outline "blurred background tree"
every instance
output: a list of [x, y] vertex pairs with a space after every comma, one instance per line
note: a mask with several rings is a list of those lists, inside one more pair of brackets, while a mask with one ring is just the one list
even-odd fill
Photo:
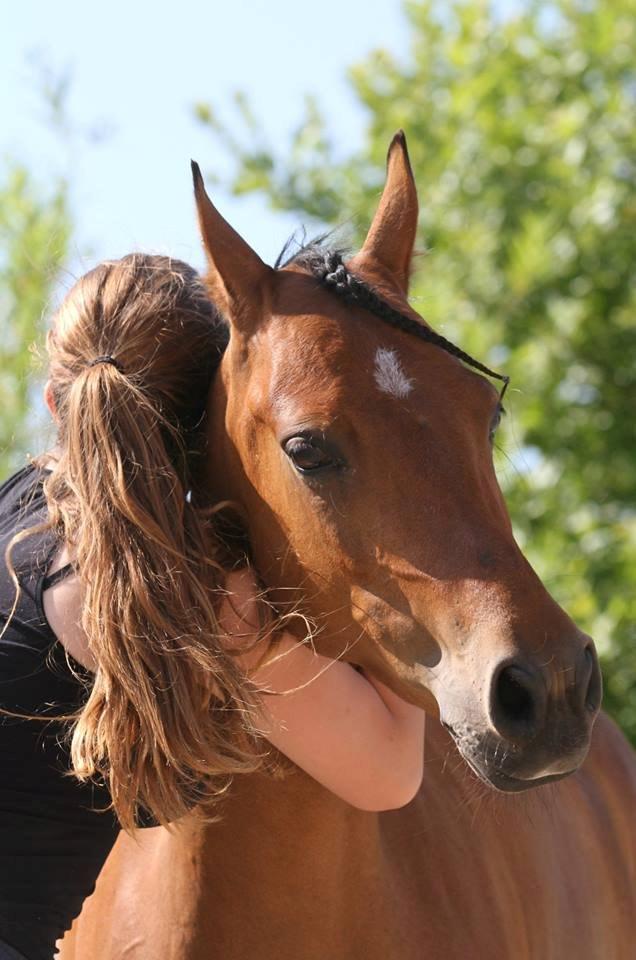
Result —
[[[39, 414], [41, 407], [38, 395], [44, 370], [34, 349], [43, 343], [47, 309], [68, 254], [72, 223], [69, 205], [69, 188], [66, 178], [53, 175], [46, 185], [39, 183], [24, 163], [14, 158], [6, 158], [0, 164], [0, 475], [3, 479], [24, 462], [26, 452], [39, 453], [44, 447], [43, 437], [44, 420]], [[47, 124], [55, 135], [68, 136], [65, 108], [68, 80], [65, 75], [55, 76], [40, 64], [40, 92], [47, 115]]]
[[23, 463], [26, 452], [40, 453], [44, 443], [38, 435], [42, 426], [35, 395], [41, 383], [42, 369], [32, 345], [42, 344], [47, 307], [66, 256], [70, 230], [66, 186], [62, 182], [50, 192], [37, 185], [24, 165], [8, 161], [0, 177], [0, 332], [0, 476], [5, 477]]
[[398, 60], [379, 49], [349, 71], [352, 88], [366, 116], [366, 135], [360, 151], [344, 157], [330, 138], [328, 115], [338, 107], [308, 100], [305, 115], [290, 143], [273, 146], [243, 97], [236, 98], [246, 135], [238, 140], [218, 121], [210, 104], [198, 103], [196, 112], [234, 159], [233, 191], [263, 193], [275, 209], [298, 212], [317, 225], [338, 225], [349, 214], [353, 244], [361, 242], [383, 183], [386, 147], [397, 128], [405, 128], [422, 202], [420, 245], [428, 251], [412, 283], [413, 302], [433, 326], [488, 363], [511, 374], [507, 420], [498, 457], [499, 472], [522, 547], [554, 595], [599, 644], [605, 673], [605, 705], [636, 744], [636, 470], [634, 416], [636, 409], [636, 328], [635, 324], [636, 200], [633, 190], [636, 170], [636, 23], [633, 0], [538, 0], [510, 6], [478, 0], [406, 2], [411, 37], [409, 54]]

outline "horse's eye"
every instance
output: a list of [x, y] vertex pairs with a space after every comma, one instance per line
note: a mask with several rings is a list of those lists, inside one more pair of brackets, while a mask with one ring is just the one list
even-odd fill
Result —
[[321, 444], [319, 438], [296, 436], [285, 441], [282, 448], [300, 473], [311, 473], [327, 467], [336, 466], [336, 460]]
[[505, 413], [504, 408], [500, 405], [497, 409], [492, 419], [489, 430], [489, 439], [491, 444], [493, 443], [497, 429], [501, 422], [502, 417]]

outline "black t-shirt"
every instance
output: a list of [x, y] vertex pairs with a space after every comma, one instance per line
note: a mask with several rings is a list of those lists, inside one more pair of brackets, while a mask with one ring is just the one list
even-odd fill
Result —
[[[116, 838], [119, 828], [109, 807], [110, 797], [105, 787], [81, 784], [70, 775], [68, 725], [55, 719], [44, 721], [11, 718], [0, 713], [0, 941], [5, 940], [31, 960], [52, 960], [55, 942], [70, 926], [87, 896], [92, 892], [98, 874]], [[6, 563], [6, 548], [15, 533], [41, 523], [48, 516], [42, 489], [43, 471], [29, 465], [0, 486], [0, 630], [5, 629], [0, 639], [0, 708], [6, 711], [52, 718], [75, 712], [86, 697], [90, 676], [68, 658], [47, 622], [42, 605], [42, 593], [47, 585], [47, 570], [58, 545], [52, 533], [31, 535], [14, 546], [11, 556], [20, 584], [18, 603], [6, 627], [16, 594]]]

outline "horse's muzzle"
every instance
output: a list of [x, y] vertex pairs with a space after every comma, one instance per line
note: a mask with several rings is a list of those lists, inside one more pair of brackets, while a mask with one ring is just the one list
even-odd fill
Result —
[[501, 661], [493, 670], [485, 692], [486, 703], [472, 702], [470, 697], [453, 699], [449, 704], [440, 703], [441, 720], [452, 735], [460, 752], [474, 772], [484, 781], [499, 790], [507, 792], [521, 791], [563, 778], [578, 769], [587, 754], [594, 721], [600, 708], [602, 693], [602, 681], [594, 646], [590, 641], [580, 648], [570, 665], [554, 662], [549, 665], [537, 665], [521, 657]]

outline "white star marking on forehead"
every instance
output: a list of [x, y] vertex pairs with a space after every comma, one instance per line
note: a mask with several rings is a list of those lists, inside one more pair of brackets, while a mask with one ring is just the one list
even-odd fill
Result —
[[375, 357], [374, 378], [378, 387], [382, 392], [399, 399], [406, 397], [413, 389], [413, 381], [407, 377], [402, 367], [396, 351], [378, 347]]

